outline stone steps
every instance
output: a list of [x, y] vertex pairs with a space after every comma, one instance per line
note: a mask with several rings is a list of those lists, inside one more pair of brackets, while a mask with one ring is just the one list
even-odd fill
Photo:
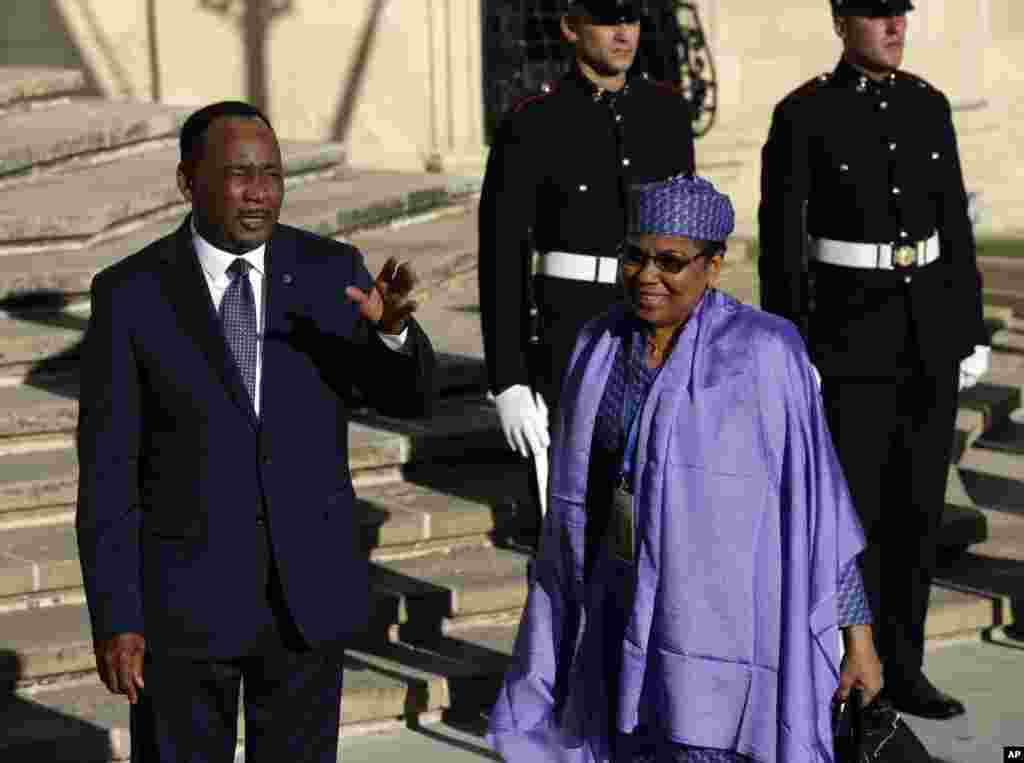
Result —
[[108, 162], [120, 159], [129, 151], [139, 151], [157, 145], [174, 148], [177, 135], [189, 113], [189, 109], [150, 103], [114, 103], [98, 98], [84, 98], [46, 108], [9, 114], [0, 123], [0, 187], [38, 177], [42, 174], [74, 168], [98, 162]]
[[[379, 418], [389, 429], [379, 429], [355, 423], [350, 436], [350, 454], [355, 483], [360, 488], [401, 479], [403, 470], [418, 475], [394, 487], [394, 500], [407, 506], [410, 500], [426, 498], [415, 492], [416, 486], [407, 483], [412, 479], [422, 484], [442, 486], [449, 493], [449, 470], [440, 460], [456, 458], [476, 464], [470, 474], [459, 473], [454, 492], [462, 496], [475, 489], [474, 496], [482, 500], [489, 495], [510, 495], [511, 485], [522, 468], [518, 461], [509, 463], [499, 434], [495, 431], [496, 419], [491, 403], [473, 396], [438, 403], [438, 415], [428, 424]], [[27, 412], [11, 406], [6, 419], [13, 434], [0, 443], [0, 530], [68, 522], [76, 496], [77, 464], [70, 429], [60, 429], [74, 418], [75, 400], [32, 387], [0, 388], [0, 401], [9, 405], [17, 390], [41, 403]], [[466, 383], [468, 365], [453, 364], [453, 375], [442, 374], [442, 393], [449, 382], [459, 389]], [[413, 460], [435, 461], [426, 471], [411, 466]], [[469, 435], [465, 441], [453, 442], [454, 434]], [[33, 427], [25, 440], [27, 425]], [[431, 540], [424, 536], [415, 542]]]
[[47, 67], [22, 67], [2, 66], [0, 70], [0, 114], [9, 113], [24, 109], [41, 106], [84, 90], [86, 85], [85, 74], [78, 70]]
[[971, 435], [987, 431], [999, 422], [1008, 419], [1011, 413], [1021, 407], [1021, 389], [1020, 384], [999, 374], [999, 352], [994, 352], [993, 370], [984, 380], [960, 393], [959, 404], [960, 409], [980, 414], [980, 420], [972, 418]]
[[[478, 545], [465, 548], [455, 547], [421, 556], [371, 563], [371, 594], [373, 603], [371, 621], [360, 645], [372, 649], [397, 640], [428, 646], [436, 645], [449, 634], [465, 635], [480, 626], [515, 626], [526, 597], [526, 555], [506, 549]], [[17, 655], [17, 675], [0, 673], [0, 682], [16, 680], [28, 683], [91, 670], [94, 662], [88, 612], [81, 592], [81, 575], [71, 526], [6, 531], [0, 544], [0, 614], [3, 624], [0, 651]]]
[[377, 591], [401, 597], [404, 616], [390, 634], [391, 639], [432, 646], [448, 635], [470, 631], [479, 626], [518, 624], [518, 616], [525, 603], [527, 590], [526, 573], [528, 557], [519, 552], [506, 549], [475, 546], [464, 548], [455, 547], [447, 552], [398, 560], [373, 566], [371, 570], [371, 587]]
[[1017, 453], [979, 448], [972, 449], [965, 454], [958, 465], [958, 470], [964, 491], [976, 505], [988, 508], [1000, 508], [1010, 512], [1017, 511], [1024, 519], [1024, 466], [1021, 462], [1021, 455]]
[[978, 266], [983, 278], [985, 297], [986, 302], [1005, 306], [1011, 308], [1018, 314], [1024, 314], [1024, 261], [1016, 257], [991, 255], [978, 258]]
[[[442, 711], [461, 706], [484, 707], [493, 702], [495, 688], [503, 673], [514, 632], [508, 628], [482, 632], [479, 639], [448, 641], [434, 652], [406, 645], [389, 645], [373, 651], [348, 650], [344, 664], [341, 730], [342, 739], [415, 723], [427, 723]], [[5, 705], [5, 720], [10, 729], [0, 736], [0, 755], [5, 760], [46, 760], [55, 763], [102, 763], [129, 758], [128, 702], [109, 693], [92, 675], [17, 691]], [[239, 715], [240, 748], [244, 739], [244, 719]]]
[[[490, 547], [495, 539], [501, 540], [515, 529], [517, 506], [528, 501], [525, 467], [520, 461], [498, 456], [477, 465], [464, 458], [458, 463], [417, 464], [408, 468], [402, 481], [360, 486], [357, 506], [363, 531], [362, 546], [375, 564], [382, 565], [381, 580], [389, 580], [388, 589], [405, 594], [406, 588], [396, 588], [409, 570], [434, 575], [446, 564], [467, 564], [472, 571], [482, 564], [517, 564], [520, 556]], [[19, 469], [30, 470], [33, 464], [53, 470], [55, 475], [49, 483], [37, 476], [21, 481], [5, 479], [0, 529], [0, 613], [47, 605], [80, 602], [82, 581], [73, 524], [75, 491], [74, 480], [74, 454], [70, 451], [46, 451], [20, 455], [5, 466], [8, 478]], [[63, 513], [43, 521], [38, 518], [43, 510]], [[458, 606], [447, 607], [443, 616], [458, 616]], [[482, 575], [460, 581], [464, 584], [477, 585]], [[24, 512], [37, 521], [16, 521]], [[473, 610], [473, 615], [492, 610]], [[482, 556], [472, 555], [475, 548]]]
[[[282, 213], [282, 222], [331, 236], [352, 232], [366, 227], [407, 223], [430, 214], [470, 214], [462, 204], [470, 202], [479, 185], [471, 181], [436, 174], [358, 171], [347, 171], [343, 177], [320, 178], [288, 190]], [[102, 269], [140, 250], [153, 241], [172, 232], [180, 225], [186, 209], [172, 205], [170, 217], [141, 223], [113, 238], [97, 241], [86, 247], [68, 246], [43, 253], [32, 251], [0, 255], [0, 306], [20, 316], [26, 302], [47, 300], [58, 305], [86, 296], [92, 277]], [[164, 192], [175, 194], [172, 163], [163, 175]], [[0, 205], [5, 194], [0, 191]]]
[[49, 445], [68, 444], [77, 424], [77, 391], [75, 386], [64, 383], [54, 383], [45, 388], [25, 385], [14, 387], [0, 388], [0, 455], [25, 448], [27, 442], [45, 442]]
[[38, 310], [0, 320], [0, 383], [9, 386], [25, 380], [64, 373], [77, 370], [79, 346], [88, 321], [89, 311], [85, 310]]
[[100, 270], [140, 250], [157, 239], [174, 231], [182, 222], [184, 214], [176, 214], [168, 218], [141, 224], [136, 228], [114, 238], [97, 242], [85, 248], [68, 248], [43, 253], [29, 252], [0, 256], [0, 306], [6, 309], [8, 315], [22, 315], [24, 311], [38, 303], [46, 307], [54, 306], [58, 307], [87, 297], [92, 279]]
[[77, 463], [74, 450], [70, 448], [57, 449], [7, 455], [0, 459], [0, 527], [9, 527], [13, 517], [27, 513], [42, 512], [48, 509], [73, 509], [72, 505], [76, 499], [77, 481]]
[[[351, 238], [365, 254], [368, 269], [375, 275], [389, 256], [411, 263], [420, 280], [415, 296], [422, 299], [459, 276], [476, 270], [476, 208], [457, 181], [433, 175], [389, 173], [366, 173], [367, 184], [360, 181], [363, 175], [317, 182], [297, 189], [287, 202], [283, 219], [287, 223], [329, 235], [350, 229], [356, 216], [369, 221], [371, 209], [379, 208], [380, 216], [373, 218], [382, 228], [359, 231]], [[65, 284], [43, 283], [36, 286], [50, 290], [61, 289], [61, 300], [46, 305], [23, 308], [11, 304], [0, 321], [0, 385], [74, 371], [78, 361], [77, 349], [89, 317], [89, 303], [77, 299], [96, 270], [130, 253], [127, 244], [138, 248], [177, 227], [179, 219], [153, 224], [122, 240], [71, 255], [67, 258], [78, 271], [77, 286], [68, 284], [62, 263], [50, 263], [51, 255], [31, 255], [33, 267], [46, 263], [52, 279], [63, 279]], [[0, 258], [0, 283], [6, 271], [16, 278], [22, 275], [5, 269], [8, 260], [25, 260], [21, 257]], [[433, 214], [434, 220], [413, 225], [408, 222], [418, 214]], [[75, 299], [70, 308], [61, 303]]]
[[351, 171], [340, 177], [331, 178], [286, 192], [281, 221], [326, 236], [333, 236], [359, 230], [390, 225], [405, 225], [422, 222], [425, 215], [442, 211], [446, 206], [469, 199], [479, 191], [480, 182], [476, 179], [427, 173], [407, 173], [367, 170]]
[[[179, 215], [187, 208], [176, 185], [175, 176], [179, 155], [176, 148], [168, 147], [122, 158], [117, 162], [84, 168], [0, 191], [0, 254], [58, 251], [62, 249], [84, 247], [104, 236], [112, 236], [127, 225], [135, 225], [158, 216]], [[320, 174], [338, 172], [345, 159], [344, 147], [338, 144], [284, 142], [281, 146], [287, 183], [298, 184]]]

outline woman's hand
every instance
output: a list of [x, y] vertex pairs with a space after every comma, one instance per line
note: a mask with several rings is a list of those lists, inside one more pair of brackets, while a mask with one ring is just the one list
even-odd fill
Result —
[[837, 700], [846, 701], [852, 688], [859, 688], [863, 691], [864, 705], [870, 703], [882, 689], [883, 684], [881, 663], [875, 649], [870, 625], [853, 625], [842, 628], [845, 652], [842, 662], [839, 686], [836, 693]]

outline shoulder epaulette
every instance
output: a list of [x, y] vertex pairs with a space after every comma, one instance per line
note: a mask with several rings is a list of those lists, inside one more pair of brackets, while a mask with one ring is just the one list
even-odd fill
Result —
[[814, 92], [824, 86], [831, 80], [832, 76], [831, 72], [825, 72], [810, 79], [797, 88], [794, 92], [796, 94], [806, 94]]
[[934, 91], [937, 89], [923, 78], [915, 74], [902, 70], [897, 70], [897, 76], [901, 77], [911, 83], [915, 84], [920, 88]]
[[673, 95], [679, 97], [685, 97], [682, 86], [669, 80], [659, 80], [649, 79], [648, 81], [661, 92]]
[[799, 101], [819, 91], [828, 84], [832, 77], [831, 73], [824, 73], [808, 80], [787, 94], [779, 104], [792, 104]]
[[556, 92], [558, 88], [558, 83], [544, 83], [541, 87], [540, 92], [527, 95], [522, 97], [513, 104], [510, 109], [510, 113], [517, 113], [530, 104], [542, 100]]

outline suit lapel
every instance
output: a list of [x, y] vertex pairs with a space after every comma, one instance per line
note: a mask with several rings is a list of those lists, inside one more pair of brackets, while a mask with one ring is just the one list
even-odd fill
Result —
[[284, 338], [289, 334], [291, 319], [289, 313], [302, 312], [295, 303], [295, 299], [298, 276], [296, 267], [298, 258], [295, 239], [278, 226], [268, 245], [265, 263], [266, 270], [264, 282], [264, 324], [263, 361], [261, 379], [261, 420], [265, 421], [268, 411], [275, 401], [282, 398], [274, 389], [277, 378], [275, 371], [281, 371], [285, 366], [284, 359], [280, 357], [278, 351]]
[[186, 218], [163, 253], [165, 267], [161, 276], [183, 332], [197, 344], [229, 391], [232, 399], [247, 414], [254, 429], [259, 425], [239, 370], [230, 352], [219, 317], [214, 309], [208, 286], [192, 244], [190, 218]]

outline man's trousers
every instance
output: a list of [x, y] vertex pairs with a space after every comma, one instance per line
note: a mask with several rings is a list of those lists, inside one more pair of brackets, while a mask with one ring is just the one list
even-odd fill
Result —
[[228, 659], [191, 658], [186, 656], [146, 655], [143, 674], [145, 685], [138, 704], [130, 708], [131, 763], [233, 763], [237, 738], [240, 683], [244, 695], [245, 763], [336, 763], [340, 714], [343, 654], [337, 649], [309, 649], [287, 610], [266, 535], [260, 534], [266, 564], [262, 578], [252, 582], [267, 593], [262, 627], [238, 656]]
[[923, 661], [924, 627], [930, 587], [936, 561], [937, 538], [945, 503], [945, 492], [954, 431], [958, 391], [958, 366], [950, 364], [943, 371], [930, 373], [921, 369], [900, 379], [855, 379], [826, 377], [823, 382], [823, 395], [829, 428], [868, 541], [860, 562], [874, 623], [875, 643], [883, 662], [885, 683], [893, 689], [911, 684], [920, 673]]

